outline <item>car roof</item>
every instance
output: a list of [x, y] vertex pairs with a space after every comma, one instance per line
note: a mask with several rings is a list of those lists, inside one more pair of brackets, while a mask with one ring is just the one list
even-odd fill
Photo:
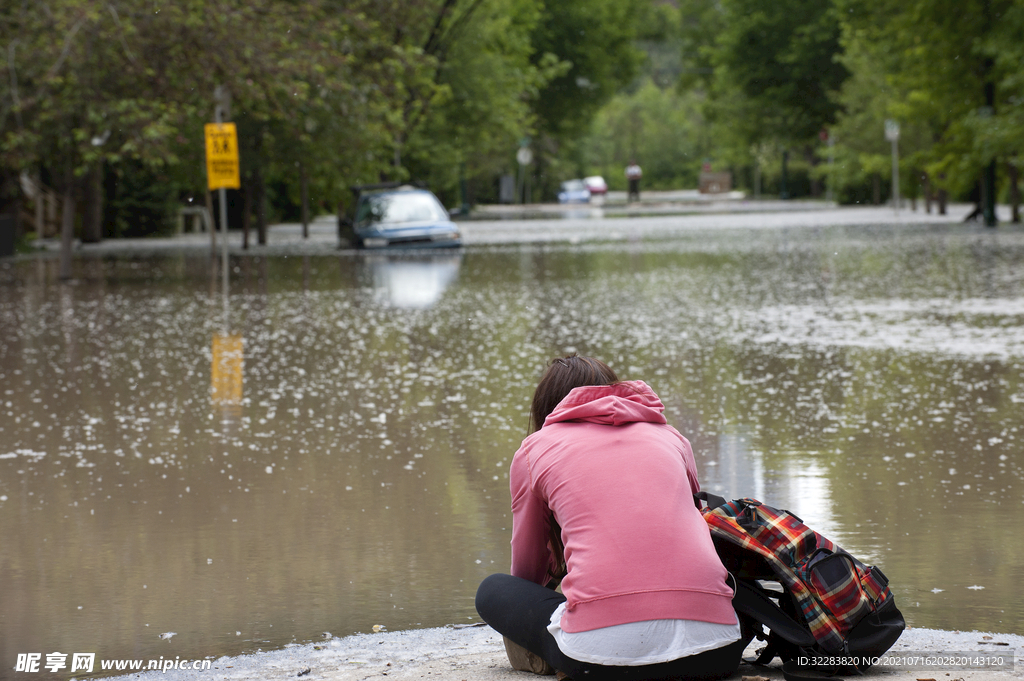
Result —
[[403, 185], [398, 187], [381, 189], [368, 190], [361, 193], [360, 196], [371, 196], [388, 194], [409, 193], [424, 193], [434, 195], [430, 190], [410, 185]]

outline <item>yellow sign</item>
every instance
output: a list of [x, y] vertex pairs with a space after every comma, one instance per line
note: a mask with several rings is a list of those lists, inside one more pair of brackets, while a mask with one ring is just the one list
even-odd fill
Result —
[[236, 128], [234, 123], [207, 123], [205, 127], [206, 155], [207, 163], [208, 187], [211, 190], [223, 188], [240, 189], [239, 159]]
[[212, 345], [211, 388], [212, 402], [216, 405], [240, 405], [242, 401], [243, 371], [243, 339], [241, 335], [228, 335], [214, 334]]

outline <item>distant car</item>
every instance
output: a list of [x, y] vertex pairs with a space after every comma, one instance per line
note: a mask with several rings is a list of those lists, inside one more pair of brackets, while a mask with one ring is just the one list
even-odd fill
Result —
[[341, 220], [341, 235], [357, 248], [413, 247], [424, 248], [461, 246], [461, 232], [435, 195], [428, 190], [406, 185], [361, 193], [356, 204], [354, 220]]
[[558, 194], [558, 199], [560, 203], [584, 203], [589, 202], [591, 193], [582, 180], [574, 179], [562, 183], [560, 192]]
[[589, 190], [592, 195], [606, 195], [608, 188], [606, 183], [602, 176], [591, 176], [583, 179], [583, 182]]

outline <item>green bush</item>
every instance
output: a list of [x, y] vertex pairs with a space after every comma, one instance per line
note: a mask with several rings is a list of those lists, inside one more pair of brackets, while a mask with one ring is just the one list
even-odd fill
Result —
[[165, 236], [174, 232], [176, 228], [179, 189], [171, 178], [141, 163], [127, 159], [114, 170], [108, 170], [105, 177], [105, 184], [104, 237], [122, 237]]

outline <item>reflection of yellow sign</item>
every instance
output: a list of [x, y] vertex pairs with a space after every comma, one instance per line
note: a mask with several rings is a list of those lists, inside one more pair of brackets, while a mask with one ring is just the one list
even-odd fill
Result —
[[223, 188], [240, 188], [239, 158], [236, 128], [234, 123], [210, 123], [205, 125], [206, 155], [207, 162], [208, 188], [211, 190]]
[[241, 335], [218, 335], [213, 336], [212, 348], [213, 356], [211, 371], [211, 391], [213, 404], [221, 405], [240, 405], [242, 400], [243, 368], [243, 339]]

